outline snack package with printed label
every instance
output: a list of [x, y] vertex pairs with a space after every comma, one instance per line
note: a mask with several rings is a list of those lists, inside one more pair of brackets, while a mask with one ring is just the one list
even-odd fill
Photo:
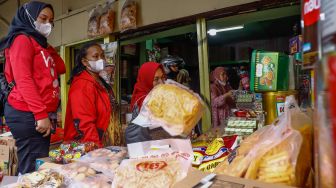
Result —
[[204, 103], [198, 94], [193, 92], [184, 86], [172, 80], [168, 80], [165, 84], [161, 84], [155, 87], [151, 91], [144, 100], [143, 105], [138, 116], [132, 122], [132, 123], [145, 127], [152, 129], [159, 127], [161, 127], [171, 135], [174, 136], [183, 135], [185, 136], [190, 134], [192, 130], [196, 125], [201, 118], [205, 109], [204, 107]]
[[161, 188], [170, 188], [177, 182], [185, 178], [191, 165], [193, 155], [190, 140], [186, 139], [167, 139], [163, 140], [159, 140], [128, 144], [129, 158], [128, 160], [123, 160], [116, 172], [113, 181], [112, 187], [117, 188], [125, 187], [130, 188], [140, 188], [144, 187]]
[[172, 158], [164, 158], [160, 159], [133, 159], [125, 160], [122, 162], [115, 175], [112, 186], [114, 188], [120, 188], [124, 187], [131, 188], [141, 188], [145, 187], [156, 188], [168, 188], [172, 187], [177, 182], [183, 179], [187, 175], [188, 169], [183, 168], [183, 161]]
[[[206, 149], [203, 155], [201, 159], [201, 163], [198, 169], [205, 172], [213, 172], [217, 166], [219, 164], [224, 161], [227, 157], [233, 150], [237, 146], [238, 142], [238, 138], [237, 134], [232, 136], [226, 136], [222, 138], [217, 138], [211, 142]], [[197, 151], [196, 153], [194, 149], [194, 160], [195, 158], [195, 154], [197, 157]]]

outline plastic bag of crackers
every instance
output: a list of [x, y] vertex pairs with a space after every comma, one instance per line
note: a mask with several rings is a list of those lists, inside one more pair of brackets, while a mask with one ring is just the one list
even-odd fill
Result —
[[[239, 147], [226, 158], [215, 170], [216, 173], [258, 180], [269, 183], [274, 183], [292, 186], [302, 187], [308, 177], [311, 164], [311, 141], [309, 130], [311, 130], [311, 119], [302, 113], [295, 101], [294, 97], [291, 96], [286, 98], [285, 109], [285, 113], [271, 125], [265, 127], [259, 130], [243, 141]], [[304, 153], [308, 160], [304, 160]]]
[[191, 167], [191, 163], [193, 156], [190, 140], [186, 139], [166, 139], [162, 140], [150, 141], [128, 144], [128, 147], [130, 159], [124, 160], [121, 162], [120, 166], [116, 171], [113, 181], [112, 188], [141, 188], [145, 187], [158, 188], [169, 188], [173, 187], [175, 183], [186, 177], [189, 167]]
[[141, 109], [139, 115], [131, 122], [144, 127], [148, 127], [149, 129], [153, 129], [161, 127], [171, 135], [174, 136], [185, 136], [189, 135], [202, 117], [205, 110], [205, 104], [199, 95], [183, 85], [176, 82], [172, 80], [168, 79], [165, 84], [161, 84], [152, 89], [150, 93], [145, 98]]

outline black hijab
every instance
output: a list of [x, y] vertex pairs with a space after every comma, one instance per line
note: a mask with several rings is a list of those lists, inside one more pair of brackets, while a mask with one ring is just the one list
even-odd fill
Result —
[[[44, 8], [49, 7], [54, 13], [52, 6], [49, 4], [37, 1], [32, 1], [30, 2], [25, 4], [18, 9], [15, 16], [12, 21], [7, 36], [0, 41], [0, 50], [2, 50], [11, 46], [16, 36], [20, 34], [24, 34], [33, 37], [43, 48], [47, 48], [48, 46], [47, 39], [35, 29], [34, 22], [37, 18], [40, 13]], [[30, 16], [26, 13], [29, 12]], [[31, 16], [32, 18], [29, 17]]]

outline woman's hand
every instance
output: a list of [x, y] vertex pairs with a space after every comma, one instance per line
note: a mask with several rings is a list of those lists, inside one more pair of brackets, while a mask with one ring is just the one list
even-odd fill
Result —
[[50, 122], [49, 118], [44, 118], [46, 119], [42, 119], [37, 121], [36, 130], [41, 133], [44, 133], [43, 137], [47, 137], [50, 133], [51, 126], [51, 122]]
[[228, 92], [223, 95], [225, 95], [225, 99], [231, 98], [232, 100], [233, 96], [233, 90], [232, 90], [228, 91]]

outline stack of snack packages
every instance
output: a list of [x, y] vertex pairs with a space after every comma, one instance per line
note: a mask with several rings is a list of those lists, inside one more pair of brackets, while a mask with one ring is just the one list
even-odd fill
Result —
[[192, 143], [193, 150], [194, 156], [192, 163], [192, 166], [195, 168], [205, 172], [213, 172], [217, 166], [219, 164], [224, 161], [224, 160], [233, 150], [233, 149], [237, 147], [238, 141], [238, 135], [220, 137], [218, 136], [215, 138], [211, 139], [211, 136], [210, 138], [206, 135], [201, 135], [201, 137], [197, 139], [199, 140]]
[[250, 136], [246, 138], [234, 152], [230, 153], [222, 163], [218, 165], [214, 172], [220, 174], [258, 180], [269, 183], [274, 183], [292, 186], [303, 187], [305, 184], [312, 166], [312, 121], [310, 117], [300, 110], [293, 96], [286, 97], [285, 109], [285, 113], [278, 118], [272, 125], [266, 126], [260, 129]]

